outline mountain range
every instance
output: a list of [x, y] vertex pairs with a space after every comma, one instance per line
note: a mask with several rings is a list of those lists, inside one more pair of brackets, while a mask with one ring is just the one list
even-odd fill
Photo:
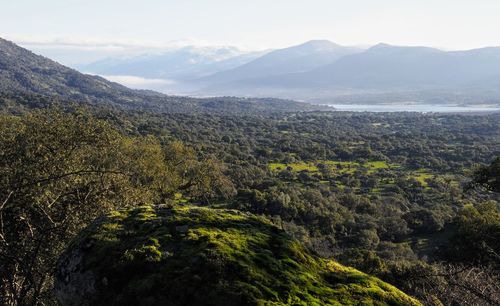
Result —
[[160, 52], [132, 57], [122, 58], [106, 58], [93, 63], [74, 66], [79, 70], [85, 72], [90, 72], [102, 75], [119, 75], [158, 79], [192, 80], [210, 75], [220, 71], [234, 68], [249, 62], [263, 54], [265, 52], [245, 52], [233, 47], [205, 47], [187, 46], [181, 48]]
[[[246, 52], [234, 47], [185, 47], [155, 54], [149, 54], [128, 58], [111, 58], [78, 67], [80, 71], [88, 72], [99, 76], [84, 74], [31, 52], [5, 40], [0, 40], [0, 91], [17, 91], [48, 95], [58, 95], [66, 99], [92, 101], [105, 101], [127, 106], [136, 105], [161, 107], [167, 109], [200, 107], [207, 100], [160, 94], [156, 91], [131, 89], [108, 80], [114, 80], [135, 88], [154, 89], [164, 93], [204, 97], [225, 96], [235, 96], [247, 98], [231, 98], [238, 103], [261, 103], [259, 109], [268, 107], [270, 101], [283, 105], [290, 103], [273, 99], [296, 100], [321, 104], [350, 103], [370, 104], [385, 103], [488, 104], [500, 105], [500, 46], [462, 51], [445, 51], [428, 47], [414, 47], [379, 44], [366, 49], [339, 45], [325, 40], [315, 40], [287, 48], [260, 52]], [[140, 84], [129, 84], [121, 80], [128, 77], [139, 78]], [[305, 104], [294, 104], [293, 109], [308, 109], [312, 107]], [[214, 107], [214, 98], [210, 98], [210, 106]], [[227, 106], [227, 97], [221, 105]], [[153, 81], [154, 86], [149, 85], [148, 81]]]
[[201, 112], [258, 113], [265, 112], [288, 111], [302, 111], [320, 109], [325, 108], [289, 100], [227, 97], [203, 98], [205, 99], [165, 95], [161, 93], [145, 90], [135, 90], [107, 80], [101, 77], [81, 73], [42, 56], [38, 55], [11, 42], [0, 38], [0, 106], [10, 101], [39, 101], [40, 97], [51, 100], [66, 101], [142, 110], [147, 109], [162, 112]]
[[[500, 47], [492, 47], [462, 51], [445, 51], [428, 47], [414, 47], [379, 44], [366, 49], [354, 47], [342, 46], [326, 40], [314, 40], [292, 47], [275, 50], [262, 54], [246, 54], [230, 55], [229, 49], [225, 51], [226, 56], [218, 65], [203, 63], [213, 68], [211, 73], [195, 74], [189, 73], [199, 68], [198, 64], [191, 62], [191, 68], [181, 67], [177, 70], [168, 65], [163, 65], [159, 58], [149, 57], [144, 69], [153, 65], [157, 71], [172, 70], [176, 72], [170, 74], [178, 83], [178, 90], [188, 94], [205, 96], [222, 95], [273, 97], [304, 100], [312, 102], [367, 102], [371, 103], [400, 102], [490, 104], [500, 104]], [[85, 68], [102, 75], [121, 73], [126, 75], [130, 67], [144, 62], [137, 58], [115, 63], [111, 66], [95, 63]], [[151, 74], [141, 72], [141, 68], [136, 68], [134, 75], [142, 77], [161, 77], [161, 73]], [[182, 70], [186, 71], [189, 78], [178, 78]], [[176, 90], [170, 86], [169, 90]]]
[[300, 45], [272, 51], [243, 65], [227, 70], [218, 72], [199, 81], [211, 83], [221, 83], [238, 81], [256, 78], [263, 78], [271, 76], [277, 76], [292, 73], [297, 73], [304, 72], [332, 63], [346, 55], [354, 54], [361, 51], [360, 49], [351, 47], [344, 47], [325, 40], [310, 41]]
[[240, 74], [223, 83], [211, 82], [210, 76], [201, 91], [206, 94], [226, 94], [237, 93], [241, 95], [285, 97], [313, 101], [341, 101], [356, 102], [356, 98], [370, 102], [403, 102], [407, 101], [422, 102], [473, 103], [500, 103], [500, 48], [487, 48], [465, 51], [453, 51], [449, 52], [427, 47], [405, 47], [379, 44], [361, 52], [347, 54], [330, 63], [313, 68], [307, 71], [286, 73], [268, 76], [245, 77]]

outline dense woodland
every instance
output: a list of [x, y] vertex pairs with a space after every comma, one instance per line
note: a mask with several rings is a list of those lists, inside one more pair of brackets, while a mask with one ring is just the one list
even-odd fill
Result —
[[500, 162], [500, 115], [393, 113], [294, 112], [254, 113], [194, 112], [171, 113], [131, 110], [104, 106], [85, 107], [39, 96], [10, 94], [2, 96], [0, 122], [0, 252], [1, 303], [16, 305], [47, 305], [52, 303], [52, 274], [58, 257], [80, 229], [107, 211], [144, 204], [189, 205], [236, 209], [261, 215], [307, 245], [311, 251], [381, 278], [430, 305], [495, 305], [499, 304], [500, 224], [498, 177]]

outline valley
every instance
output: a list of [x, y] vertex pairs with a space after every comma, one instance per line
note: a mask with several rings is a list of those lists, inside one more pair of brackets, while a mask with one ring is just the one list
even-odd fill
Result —
[[[169, 95], [153, 91], [132, 89], [97, 76], [83, 74], [0, 38], [0, 305], [448, 305], [494, 305], [498, 303], [500, 202], [500, 112], [473, 104], [473, 108], [422, 104], [408, 112], [370, 104], [369, 111], [307, 103], [287, 99], [224, 96], [200, 98]], [[304, 69], [287, 79], [302, 83], [296, 76], [323, 67], [327, 61], [364, 56], [361, 50], [347, 49], [321, 40], [288, 50], [294, 57], [275, 51], [259, 62], [266, 67], [268, 83], [292, 69]], [[366, 52], [394, 56], [449, 56], [440, 51], [379, 45]], [[310, 48], [323, 55], [322, 60], [301, 67], [290, 64]], [[240, 68], [255, 77], [258, 73], [249, 61]], [[277, 58], [284, 62], [275, 72], [269, 65]], [[238, 68], [216, 76], [225, 82]], [[354, 79], [371, 79], [360, 70]], [[417, 83], [429, 76], [423, 72]], [[341, 75], [327, 74], [339, 81]], [[377, 77], [377, 81], [394, 81]]]

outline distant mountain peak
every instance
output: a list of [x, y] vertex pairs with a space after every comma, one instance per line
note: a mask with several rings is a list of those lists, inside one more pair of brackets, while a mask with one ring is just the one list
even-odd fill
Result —
[[345, 47], [335, 43], [328, 40], [311, 40], [304, 43], [283, 49], [279, 49], [274, 51], [281, 52], [282, 50], [286, 51], [307, 52], [334, 52]]
[[263, 53], [242, 50], [236, 47], [226, 46], [219, 47], [215, 46], [184, 46], [184, 47], [143, 54], [135, 57], [119, 59], [110, 58], [83, 65], [77, 66], [81, 71], [90, 72], [102, 75], [120, 75], [140, 77], [148, 79], [163, 79], [186, 80], [195, 79], [215, 73], [219, 71], [233, 68], [244, 64], [260, 56]]
[[404, 52], [408, 52], [429, 53], [440, 53], [444, 52], [444, 51], [434, 48], [422, 46], [404, 46], [392, 45], [385, 43], [378, 43], [367, 50], [367, 53], [385, 53], [389, 52], [391, 53], [398, 52], [396, 53]]
[[244, 65], [228, 70], [219, 72], [201, 80], [202, 82], [211, 83], [220, 83], [222, 82], [257, 78], [283, 74], [303, 72], [325, 65], [332, 63], [343, 56], [359, 52], [359, 49], [351, 47], [346, 47], [339, 45], [327, 40], [312, 40], [301, 44], [282, 49], [278, 49], [270, 52]]
[[340, 45], [335, 43], [328, 40], [310, 40], [298, 46], [300, 46], [318, 48], [322, 48], [329, 49], [342, 47]]
[[368, 49], [373, 50], [388, 48], [396, 47], [398, 46], [396, 46], [385, 43], [381, 42], [382, 43], [379, 43], [375, 45]]
[[274, 99], [243, 99], [234, 97], [211, 99], [198, 99], [194, 98], [164, 95], [154, 91], [134, 90], [116, 83], [111, 82], [101, 77], [84, 74], [44, 57], [36, 54], [11, 42], [0, 38], [0, 104], [3, 103], [3, 96], [19, 98], [19, 105], [30, 107], [48, 105], [53, 101], [64, 103], [68, 101], [93, 105], [118, 107], [128, 109], [147, 109], [164, 112], [222, 112], [245, 113], [254, 112], [258, 113], [295, 110], [300, 111], [319, 109], [325, 108], [304, 103]]

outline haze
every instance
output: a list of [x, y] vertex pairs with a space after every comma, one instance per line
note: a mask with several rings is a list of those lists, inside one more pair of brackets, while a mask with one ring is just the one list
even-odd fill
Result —
[[4, 1], [0, 13], [0, 36], [10, 39], [18, 43], [38, 43], [86, 45], [97, 46], [119, 44], [149, 46], [165, 45], [173, 41], [185, 40], [206, 44], [229, 44], [255, 49], [281, 48], [313, 39], [327, 39], [345, 45], [371, 45], [382, 42], [400, 45], [423, 45], [451, 49], [476, 48], [493, 45], [500, 45], [500, 37], [497, 30], [500, 26], [500, 2], [493, 0], [470, 1], [466, 0], [416, 1], [385, 0], [381, 1], [358, 0], [352, 1], [312, 0], [287, 1], [283, 0], [268, 1], [262, 0], [248, 1], [218, 0], [204, 1], [200, 0], [172, 1], [146, 0], [142, 1], [116, 0], [101, 1], [95, 0], [50, 0], [44, 1], [26, 0]]
[[154, 0], [139, 1], [55, 0], [44, 1], [23, 0], [4, 4], [0, 13], [0, 35], [28, 49], [85, 73], [98, 75], [132, 88], [150, 89], [174, 95], [207, 96], [229, 95], [259, 97], [275, 97], [320, 103], [369, 102], [392, 102], [497, 104], [500, 100], [499, 82], [500, 48], [484, 48], [500, 45], [500, 36], [496, 33], [500, 26], [500, 2], [491, 0], [475, 1], [406, 1], [384, 0], [327, 1], [323, 0], [301, 1], [239, 1], [217, 0], [162, 1]]

